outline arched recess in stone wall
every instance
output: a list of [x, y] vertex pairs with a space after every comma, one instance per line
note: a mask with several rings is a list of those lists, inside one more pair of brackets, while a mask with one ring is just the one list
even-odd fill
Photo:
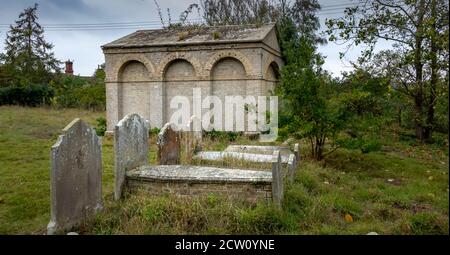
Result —
[[168, 67], [170, 66], [173, 61], [182, 60], [184, 60], [190, 63], [193, 67], [195, 76], [200, 76], [200, 72], [202, 68], [202, 67], [196, 58], [192, 57], [189, 53], [179, 52], [173, 52], [175, 53], [170, 53], [164, 56], [161, 60], [156, 71], [155, 72], [156, 77], [160, 79], [164, 79], [164, 76]]
[[265, 84], [265, 88], [264, 90], [270, 94], [273, 93], [279, 81], [280, 77], [280, 68], [277, 62], [276, 61], [272, 61], [267, 67], [265, 72], [264, 75]]
[[148, 120], [150, 119], [150, 88], [148, 83], [150, 74], [146, 66], [141, 61], [132, 60], [125, 63], [118, 71], [119, 93], [119, 119], [121, 119], [128, 114], [136, 113]]
[[120, 58], [120, 61], [117, 61], [115, 65], [112, 66], [110, 71], [107, 71], [111, 74], [110, 78], [111, 76], [112, 81], [119, 81], [121, 71], [129, 62], [136, 61], [142, 63], [146, 68], [148, 73], [148, 77], [150, 77], [154, 75], [155, 69], [153, 65], [149, 60], [149, 59], [144, 56], [141, 54], [127, 54]]
[[246, 70], [243, 63], [240, 60], [233, 57], [225, 57], [220, 59], [213, 65], [211, 70], [212, 94], [214, 96], [216, 96], [221, 100], [223, 112], [222, 117], [222, 131], [225, 127], [225, 111], [230, 111], [234, 109], [227, 109], [225, 104], [225, 100], [226, 96], [242, 96], [245, 98], [246, 94], [247, 78], [248, 78]]
[[[196, 85], [196, 73], [193, 64], [185, 59], [174, 59], [167, 64], [163, 70], [162, 77], [163, 77], [164, 99], [164, 122], [169, 122], [173, 113], [178, 110], [179, 105], [174, 109], [171, 108], [170, 105], [172, 99], [177, 96], [182, 96], [187, 97], [190, 103], [190, 107], [189, 111], [192, 112], [192, 101], [193, 89]], [[181, 125], [182, 123], [174, 122], [174, 124]]]
[[210, 57], [205, 66], [204, 71], [205, 69], [205, 74], [203, 75], [212, 75], [213, 67], [221, 60], [225, 58], [233, 58], [237, 60], [241, 63], [244, 68], [247, 78], [250, 78], [254, 76], [257, 76], [254, 69], [251, 64], [247, 57], [238, 51], [232, 50], [228, 50], [226, 51], [220, 51], [215, 54], [211, 57]]

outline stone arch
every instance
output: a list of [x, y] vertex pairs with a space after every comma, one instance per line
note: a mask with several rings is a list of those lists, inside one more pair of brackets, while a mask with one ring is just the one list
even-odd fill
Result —
[[278, 62], [273, 59], [270, 60], [265, 64], [265, 68], [261, 71], [265, 72], [263, 74], [263, 93], [273, 94], [277, 85], [278, 85], [280, 77], [280, 66]]
[[205, 75], [211, 77], [214, 65], [224, 58], [233, 58], [238, 60], [244, 67], [247, 77], [253, 76], [255, 75], [255, 71], [247, 57], [243, 54], [238, 51], [232, 50], [228, 50], [226, 51], [222, 51], [218, 52], [211, 57], [210, 57], [205, 66]]
[[137, 82], [148, 81], [149, 74], [148, 69], [146, 65], [140, 61], [135, 60], [131, 60], [126, 62], [120, 67], [117, 77], [117, 80], [122, 83], [131, 82]]
[[[181, 96], [185, 98], [189, 101], [189, 109], [182, 109], [191, 111], [192, 105], [193, 92], [193, 88], [197, 86], [197, 76], [194, 65], [186, 59], [182, 58], [176, 58], [167, 63], [164, 68], [162, 74], [164, 114], [163, 112], [164, 122], [171, 122], [176, 125], [186, 125], [186, 123], [179, 123], [176, 121], [184, 121], [182, 120], [171, 120], [172, 114], [176, 112], [179, 106], [174, 106], [175, 110], [171, 108], [171, 101], [176, 97]], [[181, 107], [187, 107], [186, 105]]]
[[265, 72], [262, 74], [264, 79], [268, 79], [267, 78], [266, 76], [267, 72], [271, 66], [278, 69], [278, 75], [280, 75], [280, 69], [282, 66], [282, 62], [278, 59], [272, 56], [270, 56], [264, 63], [263, 67], [262, 72]]
[[245, 67], [242, 63], [242, 62], [237, 59], [233, 57], [225, 57], [220, 59], [216, 62], [215, 63], [210, 72], [211, 81], [212, 80], [230, 80], [243, 79], [247, 78], [247, 73]]
[[177, 52], [175, 53], [170, 53], [165, 56], [160, 62], [158, 66], [158, 68], [156, 72], [157, 77], [162, 80], [164, 79], [164, 74], [166, 70], [170, 65], [173, 61], [180, 60], [184, 60], [188, 62], [193, 66], [194, 70], [195, 76], [200, 76], [199, 74], [199, 70], [201, 70], [201, 66], [197, 59], [193, 57], [189, 54], [181, 52], [181, 53]]
[[139, 61], [131, 60], [123, 64], [118, 72], [118, 89], [119, 111], [119, 119], [120, 119], [127, 115], [136, 113], [148, 120], [150, 117], [150, 93], [149, 78], [150, 74], [145, 64]]
[[195, 79], [197, 75], [195, 71], [195, 67], [192, 64], [192, 63], [185, 59], [176, 58], [165, 65], [161, 76], [162, 76], [163, 81], [170, 81], [191, 79]]
[[265, 69], [264, 76], [263, 76], [265, 80], [270, 81], [278, 81], [280, 77], [280, 68], [277, 62], [276, 61], [272, 61]]
[[[237, 107], [244, 107], [244, 105], [238, 106], [236, 104], [236, 110], [227, 108], [227, 97], [229, 98], [239, 96], [246, 97], [247, 91], [248, 74], [243, 63], [237, 58], [225, 56], [215, 62], [210, 72], [212, 95], [220, 100], [222, 105], [222, 116], [215, 116], [212, 120], [216, 128], [220, 126], [221, 130], [232, 131], [243, 131], [241, 130], [237, 130], [238, 126], [237, 120], [233, 116], [230, 118], [226, 117], [227, 113], [244, 111], [245, 110]], [[226, 129], [227, 125], [226, 122], [231, 122], [233, 130]], [[221, 125], [219, 125], [219, 121], [221, 117]]]
[[142, 63], [146, 68], [148, 73], [148, 77], [149, 77], [155, 72], [154, 67], [150, 60], [141, 54], [128, 54], [121, 57], [120, 61], [116, 61], [118, 62], [111, 68], [111, 72], [110, 72], [113, 76], [114, 81], [119, 81], [119, 77], [122, 69], [130, 62], [135, 61]]

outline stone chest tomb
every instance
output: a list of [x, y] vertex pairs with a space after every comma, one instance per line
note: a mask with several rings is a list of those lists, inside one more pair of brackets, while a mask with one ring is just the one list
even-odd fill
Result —
[[112, 131], [119, 120], [128, 114], [137, 113], [149, 121], [151, 128], [162, 128], [163, 124], [169, 122], [171, 114], [176, 110], [170, 107], [171, 100], [176, 96], [184, 96], [188, 98], [191, 110], [193, 107], [193, 88], [201, 88], [201, 97], [216, 96], [222, 100], [226, 96], [252, 96], [269, 95], [278, 81], [279, 69], [283, 64], [280, 53], [275, 24], [258, 26], [232, 26], [214, 27], [198, 26], [153, 30], [141, 30], [102, 46], [105, 55], [106, 69], [107, 130]]

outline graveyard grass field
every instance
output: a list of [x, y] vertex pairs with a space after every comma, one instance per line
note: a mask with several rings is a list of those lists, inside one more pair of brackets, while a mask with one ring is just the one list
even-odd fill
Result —
[[[308, 144], [301, 142], [302, 158], [293, 184], [286, 187], [283, 209], [279, 210], [263, 203], [250, 205], [242, 201], [232, 201], [226, 198], [212, 195], [189, 199], [166, 196], [152, 197], [145, 193], [128, 194], [121, 202], [113, 202], [113, 140], [103, 138], [103, 181], [104, 211], [83, 224], [77, 231], [83, 234], [365, 234], [372, 231], [382, 234], [449, 234], [449, 206], [448, 139], [444, 146], [415, 144], [407, 141], [400, 141], [394, 127], [383, 133], [382, 141], [388, 150], [364, 154], [356, 150], [339, 149], [319, 163], [308, 159]], [[94, 112], [71, 109], [29, 108], [14, 106], [1, 106], [0, 111], [0, 234], [45, 234], [50, 215], [50, 148], [55, 142], [62, 129], [76, 116], [95, 126], [97, 117], [104, 116], [104, 112]], [[223, 150], [231, 142], [219, 137], [216, 141], [205, 141], [205, 149]], [[156, 163], [156, 152], [155, 135], [151, 135], [150, 162]], [[239, 136], [233, 143], [242, 144], [257, 143]], [[225, 162], [226, 166], [233, 166], [233, 162]]]

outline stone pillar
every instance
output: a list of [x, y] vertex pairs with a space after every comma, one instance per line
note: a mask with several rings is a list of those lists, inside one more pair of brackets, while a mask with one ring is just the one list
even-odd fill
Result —
[[149, 101], [150, 109], [150, 125], [152, 128], [155, 127], [160, 128], [163, 126], [165, 113], [165, 108], [164, 104], [165, 96], [163, 84], [163, 81], [157, 81], [153, 82], [150, 82], [150, 103]]
[[297, 159], [295, 155], [294, 154], [290, 154], [288, 160], [288, 169], [287, 178], [289, 182], [293, 182], [295, 176], [295, 172], [297, 167]]
[[115, 127], [114, 133], [115, 167], [115, 191], [114, 196], [116, 200], [119, 200], [122, 196], [125, 183], [125, 175], [126, 171], [134, 169], [148, 163], [148, 156], [149, 146], [148, 142], [149, 136], [149, 124], [147, 121], [137, 114], [126, 115]]
[[280, 151], [277, 150], [273, 152], [272, 159], [272, 196], [273, 202], [277, 207], [281, 208], [283, 199], [283, 186], [282, 167]]
[[51, 219], [46, 230], [48, 234], [56, 234], [71, 229], [102, 208], [102, 149], [100, 139], [98, 138], [94, 129], [80, 119], [75, 119], [69, 125], [64, 128], [63, 133], [58, 139], [51, 149]]
[[[258, 103], [258, 96], [262, 95], [260, 94], [261, 89], [261, 84], [262, 80], [257, 79], [253, 79], [251, 80], [247, 80], [246, 93], [247, 98], [249, 96], [254, 97], [255, 105], [254, 105], [248, 108], [254, 112], [256, 120], [250, 120], [250, 121], [255, 122], [257, 121], [256, 106]], [[256, 130], [249, 130], [249, 123], [250, 114], [246, 113], [244, 118], [245, 122], [245, 133], [249, 135], [255, 135], [259, 133], [257, 125], [253, 124], [256, 125]]]
[[180, 163], [180, 137], [179, 133], [171, 123], [166, 123], [158, 135], [157, 141], [158, 149], [157, 160], [160, 165], [175, 165]]
[[120, 93], [120, 83], [116, 82], [106, 82], [106, 104], [107, 126], [107, 132], [111, 133], [114, 129], [114, 126], [117, 124], [120, 119], [121, 110]]

